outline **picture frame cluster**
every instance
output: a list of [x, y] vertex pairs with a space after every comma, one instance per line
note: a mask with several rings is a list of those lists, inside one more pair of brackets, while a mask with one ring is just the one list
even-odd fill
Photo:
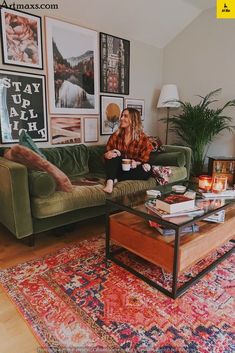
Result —
[[[99, 141], [99, 135], [111, 135], [117, 128], [120, 115], [124, 107], [135, 107], [140, 111], [142, 120], [144, 120], [144, 100], [124, 98], [129, 95], [130, 65], [130, 41], [106, 33], [102, 33], [67, 22], [46, 16], [44, 18], [45, 29], [46, 67], [46, 75], [28, 72], [25, 70], [43, 70], [43, 38], [41, 17], [5, 7], [0, 7], [0, 14], [2, 58], [3, 64], [24, 68], [23, 72], [8, 69], [0, 71], [0, 108], [1, 140], [2, 144], [18, 142], [21, 131], [25, 130], [35, 142], [47, 142], [50, 134], [52, 144], [90, 143]], [[47, 104], [49, 109], [50, 123], [50, 128], [48, 133], [48, 119]], [[98, 51], [98, 41], [100, 46]]]

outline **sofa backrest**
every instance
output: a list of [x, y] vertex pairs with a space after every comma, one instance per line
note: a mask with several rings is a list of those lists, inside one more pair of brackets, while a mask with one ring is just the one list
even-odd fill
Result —
[[89, 172], [92, 173], [101, 174], [105, 174], [104, 161], [103, 154], [104, 156], [105, 150], [105, 145], [95, 145], [91, 146], [88, 146], [89, 154], [89, 158], [88, 162]]
[[48, 161], [49, 161], [56, 166], [66, 174], [70, 177], [83, 175], [89, 172], [88, 162], [89, 156], [89, 152], [87, 147], [83, 143], [78, 145], [66, 146], [46, 148], [42, 148], [40, 149], [46, 157]]

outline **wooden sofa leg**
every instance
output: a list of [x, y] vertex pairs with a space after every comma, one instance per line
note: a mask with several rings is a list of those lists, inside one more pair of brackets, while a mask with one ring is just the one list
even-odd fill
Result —
[[31, 235], [26, 237], [22, 239], [22, 242], [26, 245], [30, 247], [33, 247], [35, 244], [35, 234], [33, 234]]

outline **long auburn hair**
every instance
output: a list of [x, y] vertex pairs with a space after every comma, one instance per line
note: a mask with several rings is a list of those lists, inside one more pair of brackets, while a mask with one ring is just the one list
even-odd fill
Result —
[[[128, 111], [131, 122], [131, 128], [132, 136], [132, 140], [139, 140], [140, 138], [141, 133], [143, 132], [143, 126], [141, 120], [140, 112], [136, 109], [127, 107], [129, 108], [126, 108], [122, 111], [121, 116], [122, 116], [124, 111]], [[124, 135], [126, 129], [119, 127], [118, 131], [118, 135]]]

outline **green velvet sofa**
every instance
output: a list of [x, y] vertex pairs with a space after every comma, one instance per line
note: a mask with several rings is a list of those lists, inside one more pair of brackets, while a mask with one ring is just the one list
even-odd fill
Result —
[[[163, 153], [152, 152], [151, 157], [153, 164], [160, 165], [169, 165], [172, 169], [172, 174], [170, 178], [170, 183], [166, 186], [159, 186], [153, 177], [146, 181], [125, 181], [117, 183], [111, 196], [107, 196], [102, 190], [103, 186], [101, 182], [105, 180], [105, 174], [102, 155], [103, 156], [105, 146], [101, 145], [91, 146], [81, 144], [74, 146], [63, 146], [40, 149], [49, 161], [62, 170], [71, 180], [79, 185], [74, 186], [74, 190], [70, 192], [56, 191], [56, 185], [51, 176], [46, 173], [37, 171], [30, 171], [24, 165], [8, 160], [3, 157], [4, 148], [0, 146], [0, 198], [1, 202], [0, 215], [0, 222], [16, 237], [20, 239], [28, 237], [34, 238], [34, 235], [43, 231], [48, 230], [70, 224], [82, 220], [87, 219], [101, 215], [105, 213], [105, 203], [106, 197], [118, 196], [137, 191], [155, 188], [161, 190], [169, 188], [174, 184], [188, 179], [191, 159], [191, 151], [188, 147], [166, 145]], [[99, 178], [97, 184], [88, 185], [83, 181], [87, 178]]]

